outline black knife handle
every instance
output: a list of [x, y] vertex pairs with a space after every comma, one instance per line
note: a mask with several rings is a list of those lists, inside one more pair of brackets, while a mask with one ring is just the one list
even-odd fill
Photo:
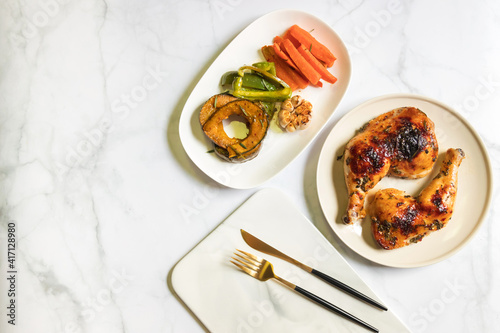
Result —
[[347, 285], [341, 282], [326, 274], [314, 269], [313, 268], [311, 273], [315, 275], [323, 280], [344, 291], [364, 301], [385, 311], [389, 309], [378, 302], [367, 296]]
[[310, 299], [315, 302], [340, 315], [374, 332], [379, 332], [379, 330], [367, 323], [351, 314], [329, 302], [314, 294], [298, 286], [295, 286], [294, 290]]

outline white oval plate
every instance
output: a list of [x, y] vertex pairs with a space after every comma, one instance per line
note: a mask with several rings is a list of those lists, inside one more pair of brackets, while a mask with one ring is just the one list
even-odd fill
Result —
[[[276, 175], [302, 152], [318, 134], [330, 118], [346, 91], [351, 76], [351, 65], [347, 49], [337, 34], [326, 23], [311, 15], [297, 10], [280, 10], [268, 14], [256, 20], [238, 35], [224, 50], [205, 73], [191, 93], [184, 107], [180, 118], [179, 133], [182, 144], [190, 159], [206, 174], [219, 183], [229, 187], [242, 189], [256, 187]], [[240, 164], [226, 162], [214, 155], [206, 152], [214, 148], [211, 142], [204, 134], [199, 123], [199, 111], [204, 102], [212, 96], [220, 92], [219, 82], [222, 75], [227, 71], [236, 70], [243, 65], [249, 65], [255, 62], [264, 60], [260, 50], [263, 45], [271, 45], [274, 37], [282, 34], [294, 23], [309, 31], [313, 30], [312, 34], [333, 52], [337, 59], [330, 70], [339, 80], [333, 85], [325, 82], [322, 88], [309, 87], [297, 92], [313, 104], [313, 115], [312, 122], [307, 130], [290, 133], [283, 133], [277, 128], [271, 128], [264, 140], [261, 151], [257, 157], [250, 161]]]
[[[320, 204], [325, 216], [331, 227], [341, 240], [354, 251], [373, 262], [392, 267], [418, 267], [435, 263], [451, 256], [468, 242], [479, 228], [487, 212], [491, 201], [492, 185], [492, 171], [487, 151], [479, 136], [465, 119], [449, 107], [437, 101], [425, 97], [408, 94], [395, 94], [380, 97], [367, 101], [346, 114], [334, 127], [325, 142], [320, 155], [317, 171], [317, 187]], [[344, 180], [342, 159], [337, 160], [337, 156], [342, 155], [345, 146], [361, 126], [376, 116], [396, 108], [404, 106], [417, 107], [428, 115], [435, 124], [440, 156], [431, 175], [417, 180], [408, 180], [386, 177], [369, 192], [369, 196], [373, 195], [377, 190], [391, 187], [406, 191], [412, 195], [417, 195], [425, 187], [438, 171], [444, 152], [449, 148], [462, 148], [466, 156], [459, 169], [458, 182], [458, 192], [453, 216], [446, 227], [425, 237], [421, 242], [403, 248], [392, 250], [384, 250], [377, 245], [371, 233], [369, 216], [358, 225], [345, 225], [341, 220], [347, 205], [347, 192]]]

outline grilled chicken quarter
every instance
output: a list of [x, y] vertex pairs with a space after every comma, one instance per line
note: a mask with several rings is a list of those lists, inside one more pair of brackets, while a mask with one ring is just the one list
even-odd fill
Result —
[[367, 193], [386, 175], [397, 177], [414, 179], [423, 177], [430, 173], [438, 156], [438, 145], [435, 133], [434, 123], [429, 119], [425, 113], [415, 107], [401, 107], [385, 113], [373, 119], [360, 129], [358, 133], [349, 141], [345, 148], [344, 155], [344, 173], [348, 194], [348, 205], [346, 214], [343, 219], [344, 223], [350, 224], [363, 219], [366, 215], [364, 204]]

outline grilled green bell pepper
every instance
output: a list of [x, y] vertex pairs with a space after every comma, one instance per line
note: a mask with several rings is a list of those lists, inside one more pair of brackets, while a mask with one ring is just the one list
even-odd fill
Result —
[[[270, 82], [262, 77], [261, 75], [253, 73], [245, 73], [242, 79], [242, 85], [244, 88], [261, 90], [264, 91], [273, 91], [279, 89], [275, 85]], [[234, 81], [239, 75], [237, 71], [232, 71], [224, 74], [221, 79], [221, 86], [223, 91], [227, 91], [232, 90]]]
[[266, 71], [275, 76], [276, 76], [276, 71], [274, 62], [256, 62], [258, 63], [254, 63], [252, 66], [259, 68]]
[[[266, 70], [255, 66], [241, 66], [238, 71], [238, 76], [234, 78], [232, 89], [230, 89], [229, 93], [236, 97], [248, 99], [252, 100], [269, 101], [273, 102], [278, 101], [282, 101], [290, 97], [292, 93], [291, 89], [285, 82]], [[248, 71], [261, 75], [266, 81], [276, 87], [276, 90], [259, 90], [247, 88], [243, 85], [244, 78], [248, 73]]]

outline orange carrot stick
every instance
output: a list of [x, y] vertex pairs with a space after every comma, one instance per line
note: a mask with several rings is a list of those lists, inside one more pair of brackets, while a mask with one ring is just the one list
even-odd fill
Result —
[[282, 50], [281, 45], [276, 42], [274, 42], [273, 45], [274, 50], [277, 55], [282, 59], [290, 66], [295, 69], [298, 70], [297, 66], [296, 66], [290, 58], [289, 55]]
[[321, 76], [322, 79], [329, 83], [334, 84], [337, 80], [337, 79], [334, 75], [330, 73], [326, 67], [318, 60], [314, 56], [305, 46], [301, 44], [298, 50], [301, 54], [309, 63]]
[[315, 57], [325, 63], [327, 67], [331, 67], [336, 59], [332, 52], [325, 46], [318, 41], [308, 32], [301, 28], [297, 25], [294, 25], [288, 29], [289, 33], [302, 44], [306, 46]]
[[280, 36], [278, 35], [274, 37], [273, 42], [273, 43], [277, 43], [280, 44], [283, 40], [284, 39]]
[[[273, 46], [262, 46], [261, 50], [264, 57], [268, 62], [272, 62], [275, 64], [276, 74], [277, 76], [288, 84], [294, 92], [298, 87], [297, 83], [294, 81], [293, 77], [289, 74], [287, 70], [282, 67], [281, 63], [282, 59], [278, 57], [274, 50]], [[288, 66], [285, 67], [289, 68]]]
[[298, 48], [301, 44], [296, 38], [292, 36], [289, 30], [287, 30], [284, 35], [283, 34], [282, 40], [285, 39], [289, 39], [296, 48]]
[[322, 81], [318, 81], [317, 84], [313, 85], [315, 84], [310, 84], [316, 87], [320, 87], [319, 88], [323, 87], [323, 85]]
[[309, 63], [299, 52], [295, 47], [290, 40], [284, 38], [283, 44], [284, 48], [289, 55], [292, 60], [299, 69], [299, 70], [312, 84], [316, 85], [321, 78], [321, 76]]
[[299, 73], [292, 68], [283, 60], [278, 56], [276, 54], [272, 46], [264, 46], [261, 50], [266, 61], [270, 62], [274, 62], [276, 70], [277, 76], [286, 82], [290, 87], [294, 91], [298, 89], [303, 89], [308, 86], [309, 82], [304, 79]]

